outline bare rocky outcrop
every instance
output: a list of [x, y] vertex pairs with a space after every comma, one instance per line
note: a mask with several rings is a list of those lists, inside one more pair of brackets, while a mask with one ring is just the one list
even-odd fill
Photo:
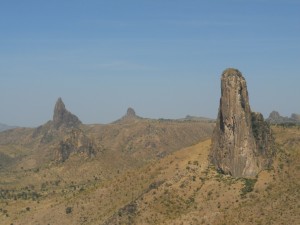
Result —
[[280, 115], [280, 113], [276, 111], [272, 111], [269, 116], [266, 120], [268, 123], [273, 124], [280, 124], [289, 123], [296, 122], [293, 119], [286, 117]]
[[54, 130], [54, 134], [64, 137], [59, 143], [56, 148], [56, 159], [60, 161], [64, 161], [68, 159], [71, 154], [82, 154], [88, 157], [93, 156], [96, 152], [96, 146], [92, 140], [88, 137], [86, 135], [78, 126], [82, 124], [78, 117], [74, 115], [66, 109], [64, 104], [61, 98], [59, 98], [56, 103], [54, 110], [52, 125], [53, 125], [55, 129], [59, 129], [59, 135]]
[[126, 117], [136, 117], [136, 114], [133, 108], [129, 107], [127, 110]]
[[274, 111], [272, 111], [269, 116], [266, 120], [268, 123], [273, 124], [295, 124], [300, 123], [300, 115], [298, 114], [292, 113], [291, 116], [292, 117], [282, 116], [278, 113], [280, 112]]
[[36, 138], [40, 137], [41, 138], [40, 142], [43, 144], [46, 144], [51, 142], [62, 136], [62, 133], [64, 133], [71, 129], [76, 128], [78, 128], [82, 123], [78, 118], [78, 117], [67, 110], [61, 98], [58, 98], [54, 108], [53, 118], [52, 122], [51, 120], [44, 124], [34, 129], [33, 133], [32, 134], [32, 138]]
[[291, 119], [295, 120], [296, 122], [300, 122], [300, 114], [292, 113], [291, 115]]
[[252, 112], [251, 116], [252, 120], [252, 130], [256, 143], [257, 154], [256, 155], [258, 158], [260, 169], [265, 169], [270, 168], [274, 154], [275, 154], [275, 141], [273, 136], [269, 125], [264, 119], [262, 114], [257, 112]]
[[68, 159], [71, 154], [82, 154], [86, 156], [86, 157], [90, 157], [94, 156], [97, 150], [97, 148], [95, 144], [90, 138], [86, 136], [82, 130], [78, 129], [72, 129], [70, 133], [64, 137], [64, 138], [58, 145], [56, 149], [56, 159], [60, 161], [64, 161]]
[[284, 116], [283, 118], [279, 113], [280, 112], [274, 111], [272, 111], [269, 116], [266, 120], [270, 122], [271, 123], [285, 122], [282, 120], [284, 120]]
[[94, 142], [85, 133], [81, 128], [81, 122], [77, 117], [67, 110], [61, 98], [59, 98], [56, 103], [54, 109], [53, 120], [49, 121], [45, 124], [36, 128], [33, 132], [32, 137], [40, 139], [41, 148], [45, 148], [46, 145], [48, 149], [54, 150], [53, 151], [52, 159], [59, 161], [64, 161], [68, 159], [70, 155], [75, 154], [82, 154], [85, 156], [90, 157], [96, 154], [97, 148]]
[[55, 105], [53, 117], [53, 124], [56, 129], [57, 129], [62, 126], [69, 127], [75, 127], [81, 124], [81, 122], [78, 118], [78, 117], [74, 115], [66, 109], [64, 104], [61, 98], [59, 98], [56, 103]]
[[115, 123], [128, 123], [135, 122], [141, 119], [143, 119], [137, 115], [136, 114], [135, 110], [133, 108], [129, 107], [127, 110], [126, 114], [120, 119], [114, 122]]
[[230, 174], [235, 177], [253, 177], [259, 173], [262, 170], [270, 166], [274, 152], [274, 143], [271, 131], [269, 125], [264, 121], [263, 116], [259, 113], [252, 113], [250, 108], [246, 80], [238, 70], [230, 68], [224, 71], [221, 78], [221, 96], [218, 117], [212, 140], [212, 147], [210, 157], [211, 162], [221, 171], [227, 174]]

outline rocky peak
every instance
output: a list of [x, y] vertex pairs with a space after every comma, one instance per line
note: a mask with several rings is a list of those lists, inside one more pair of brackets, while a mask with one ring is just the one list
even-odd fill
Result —
[[225, 70], [224, 69], [222, 76], [222, 78], [226, 79], [230, 77], [237, 78], [242, 78], [240, 79], [245, 80], [240, 71], [234, 68], [229, 68]]
[[281, 119], [281, 114], [280, 116], [279, 112], [275, 111], [272, 111], [269, 116], [270, 119], [275, 119], [273, 120]]
[[78, 118], [78, 117], [69, 112], [65, 107], [65, 106], [61, 98], [58, 98], [58, 99], [55, 105], [53, 117], [53, 124], [56, 129], [57, 129], [63, 125], [67, 127], [73, 127], [77, 126], [82, 123], [81, 122]]
[[285, 118], [279, 114], [280, 113], [276, 111], [272, 111], [269, 116], [266, 120], [268, 122], [272, 124], [283, 123], [285, 123], [288, 119], [289, 118]]
[[141, 117], [137, 116], [134, 109], [130, 107], [127, 110], [126, 114], [121, 118], [120, 119], [115, 121], [114, 123], [130, 123], [135, 122], [139, 119], [141, 119]]
[[[219, 170], [236, 177], [254, 177], [258, 172], [267, 167], [272, 158], [269, 153], [273, 151], [271, 142], [273, 140], [269, 126], [265, 123], [261, 114], [252, 114], [250, 107], [246, 81], [241, 72], [236, 69], [230, 68], [223, 72], [221, 79], [221, 94], [219, 110], [217, 121], [212, 140], [211, 161]], [[258, 145], [264, 147], [263, 151], [258, 149]], [[263, 136], [264, 140], [257, 140]], [[255, 132], [254, 134], [253, 125], [255, 125]]]
[[120, 121], [123, 122], [130, 122], [135, 121], [140, 118], [140, 117], [136, 115], [135, 110], [133, 108], [129, 107], [127, 110], [126, 114], [122, 117]]
[[136, 117], [136, 114], [133, 108], [129, 107], [127, 110], [126, 117]]
[[296, 120], [294, 121], [300, 122], [300, 114], [292, 113], [291, 115], [291, 119]]
[[[271, 124], [278, 124], [293, 123], [297, 123], [297, 114], [292, 114], [290, 118], [285, 116], [281, 116], [277, 111], [272, 111], [269, 116], [269, 117], [265, 120]], [[299, 118], [300, 120], [300, 117], [298, 114]]]

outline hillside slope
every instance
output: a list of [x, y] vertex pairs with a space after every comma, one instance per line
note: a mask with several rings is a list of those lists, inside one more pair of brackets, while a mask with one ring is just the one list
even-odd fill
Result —
[[[278, 146], [278, 152], [274, 164], [273, 169], [261, 172], [256, 179], [236, 179], [219, 173], [207, 163], [207, 156], [210, 146], [210, 141], [206, 141], [199, 144], [179, 151], [162, 160], [154, 166], [151, 167], [151, 171], [156, 171], [156, 177], [149, 189], [127, 205], [117, 211], [105, 224], [203, 224], [214, 224], [218, 225], [229, 224], [300, 224], [300, 207], [299, 203], [300, 197], [299, 167], [300, 159], [300, 133], [299, 128], [286, 129], [282, 128], [274, 128]], [[153, 174], [149, 174], [150, 180]]]
[[[299, 170], [300, 154], [300, 131], [298, 127], [291, 128], [273, 127], [278, 149], [273, 168], [267, 171], [261, 172], [256, 179], [239, 179], [220, 174], [207, 161], [210, 144], [210, 140], [203, 141], [197, 144], [172, 153], [160, 159], [154, 160], [135, 168], [120, 169], [114, 172], [116, 164], [108, 158], [103, 159], [103, 164], [99, 165], [99, 161], [87, 158], [83, 163], [79, 155], [75, 155], [63, 164], [53, 165], [35, 170], [14, 171], [9, 174], [1, 173], [1, 188], [0, 219], [5, 224], [116, 224], [214, 224], [218, 225], [227, 224], [299, 224], [300, 208], [299, 204], [300, 196]], [[20, 178], [23, 182], [18, 182]]]

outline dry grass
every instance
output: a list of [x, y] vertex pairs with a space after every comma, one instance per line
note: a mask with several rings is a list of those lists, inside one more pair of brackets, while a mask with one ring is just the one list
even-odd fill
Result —
[[[57, 164], [45, 165], [38, 170], [30, 169], [17, 169], [1, 173], [0, 189], [6, 189], [10, 191], [0, 201], [0, 218], [1, 224], [124, 224], [135, 224], [139, 225], [148, 224], [213, 224], [217, 225], [230, 224], [288, 224], [295, 225], [300, 223], [300, 192], [299, 176], [300, 146], [300, 131], [297, 127], [289, 128], [273, 127], [278, 149], [273, 168], [267, 171], [262, 171], [258, 176], [256, 182], [249, 182], [243, 179], [237, 179], [217, 173], [215, 169], [209, 165], [207, 159], [210, 146], [210, 140], [203, 141], [195, 145], [174, 152], [160, 159], [155, 159], [136, 163], [135, 158], [118, 158], [118, 151], [110, 151], [111, 154], [102, 154], [103, 158], [89, 159], [82, 160], [77, 154], [63, 164]], [[96, 133], [98, 128], [92, 128], [92, 136]], [[33, 192], [38, 193], [38, 197], [34, 197]]]

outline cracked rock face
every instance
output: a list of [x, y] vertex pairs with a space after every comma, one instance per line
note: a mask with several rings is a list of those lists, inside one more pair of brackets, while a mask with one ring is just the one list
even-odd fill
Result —
[[263, 169], [267, 168], [271, 164], [273, 152], [273, 140], [270, 128], [263, 118], [261, 114], [252, 113], [250, 108], [246, 80], [238, 70], [230, 68], [224, 71], [221, 78], [221, 96], [218, 117], [212, 140], [212, 147], [210, 157], [211, 162], [221, 171], [236, 177], [254, 177]]

